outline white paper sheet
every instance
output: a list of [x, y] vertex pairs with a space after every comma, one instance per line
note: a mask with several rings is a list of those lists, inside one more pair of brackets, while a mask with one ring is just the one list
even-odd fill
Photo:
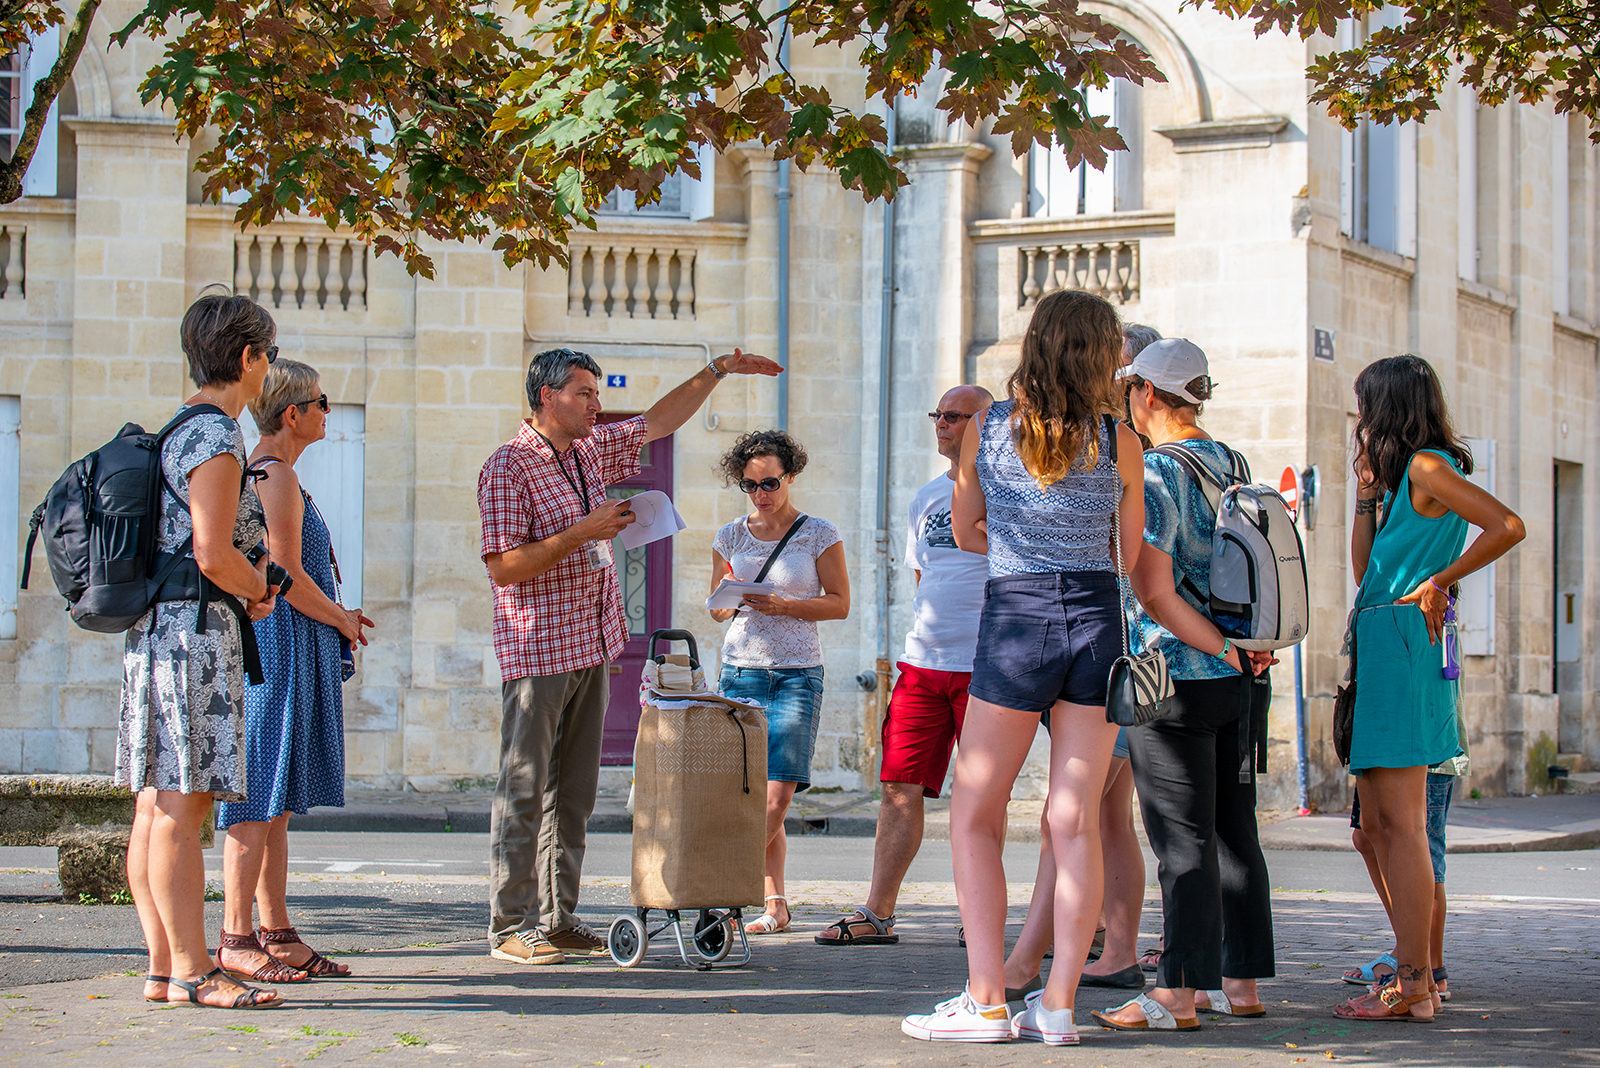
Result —
[[763, 594], [773, 594], [777, 592], [776, 584], [769, 582], [746, 582], [725, 577], [706, 601], [707, 609], [734, 609], [741, 606], [746, 595]]
[[628, 498], [629, 509], [634, 513], [635, 521], [621, 531], [619, 537], [624, 548], [628, 550], [671, 536], [686, 528], [686, 524], [665, 492], [657, 490], [650, 490]]

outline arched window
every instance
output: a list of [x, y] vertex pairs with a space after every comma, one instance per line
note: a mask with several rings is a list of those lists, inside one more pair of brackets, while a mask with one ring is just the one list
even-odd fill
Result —
[[1122, 79], [1114, 79], [1108, 88], [1086, 90], [1090, 114], [1107, 116], [1123, 137], [1129, 149], [1110, 153], [1105, 170], [1097, 170], [1084, 163], [1068, 167], [1066, 150], [1058, 143], [1047, 148], [1035, 144], [1029, 154], [1028, 214], [1033, 217], [1059, 217], [1105, 215], [1121, 211], [1139, 210], [1142, 206], [1142, 128], [1139, 87]]

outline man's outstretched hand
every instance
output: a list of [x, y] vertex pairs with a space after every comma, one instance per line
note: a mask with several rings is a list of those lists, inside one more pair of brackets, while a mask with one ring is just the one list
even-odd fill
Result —
[[732, 353], [720, 355], [715, 359], [727, 374], [755, 374], [769, 376], [775, 376], [783, 372], [784, 368], [775, 362], [763, 356], [744, 352], [736, 347]]

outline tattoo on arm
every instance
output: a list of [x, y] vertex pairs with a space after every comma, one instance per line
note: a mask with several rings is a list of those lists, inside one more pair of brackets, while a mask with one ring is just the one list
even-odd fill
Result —
[[1377, 514], [1379, 501], [1375, 498], [1357, 499], [1355, 509], [1355, 515], [1372, 514]]

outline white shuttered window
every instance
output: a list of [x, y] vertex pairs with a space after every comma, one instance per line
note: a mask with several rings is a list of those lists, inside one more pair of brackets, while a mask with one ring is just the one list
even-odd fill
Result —
[[[1462, 655], [1489, 656], [1495, 655], [1495, 563], [1491, 564], [1462, 580], [1458, 612]], [[1474, 457], [1474, 471], [1467, 479], [1491, 495], [1495, 493], [1496, 442], [1491, 439], [1463, 439]], [[1477, 526], [1468, 526], [1467, 545], [1482, 532]]]
[[[294, 466], [303, 490], [311, 495], [332, 533], [333, 548], [338, 560], [341, 582], [340, 595], [347, 608], [362, 605], [362, 584], [364, 493], [364, 407], [360, 405], [334, 404], [327, 415], [327, 437], [309, 447]], [[251, 418], [241, 418], [248, 451], [253, 450], [260, 436]]]

